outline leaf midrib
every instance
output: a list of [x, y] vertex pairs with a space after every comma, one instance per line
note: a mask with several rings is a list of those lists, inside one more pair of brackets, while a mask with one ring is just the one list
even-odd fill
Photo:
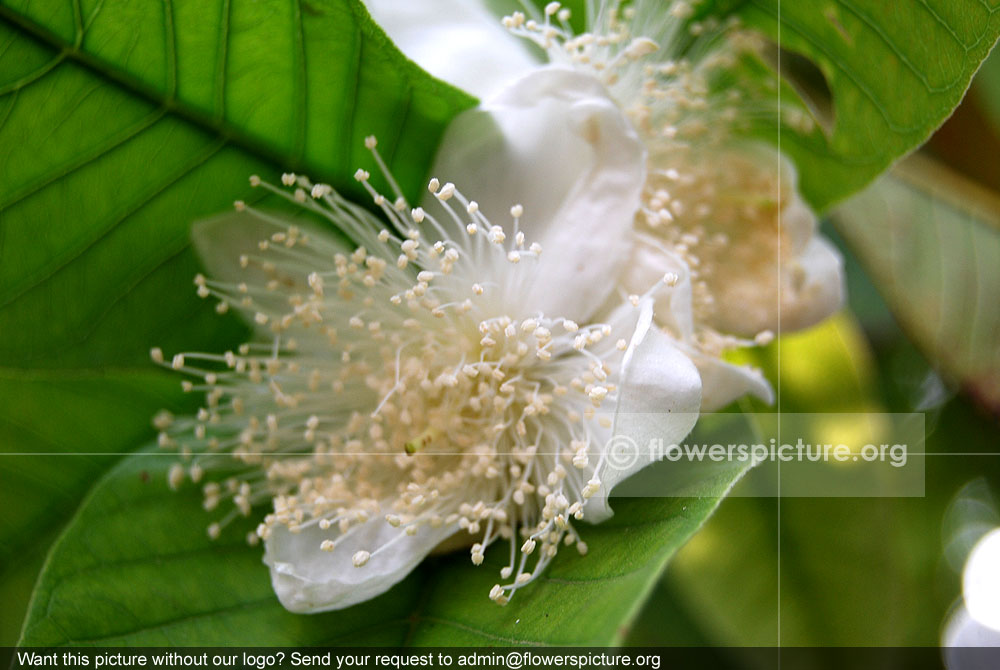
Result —
[[[224, 145], [233, 145], [266, 161], [279, 165], [284, 169], [301, 171], [305, 168], [318, 175], [324, 175], [324, 170], [305, 161], [300, 157], [288, 155], [247, 133], [221, 116], [209, 114], [178, 98], [173, 92], [165, 93], [103, 60], [68, 42], [43, 26], [27, 19], [5, 5], [0, 4], [0, 18], [22, 31], [37, 42], [57, 52], [54, 56], [55, 61], [62, 58], [59, 64], [68, 60], [76, 63], [96, 75], [152, 104], [157, 112], [175, 116], [221, 139]], [[36, 187], [31, 184], [25, 191], [34, 191]], [[0, 205], [0, 212], [10, 204]], [[299, 133], [306, 132], [303, 126]]]
[[[773, 10], [771, 3], [758, 0], [751, 0], [752, 4], [769, 15], [790, 30], [800, 38], [810, 43], [815, 50], [824, 56], [829, 64], [837, 69], [870, 103], [893, 133], [901, 136], [905, 136], [924, 133], [928, 118], [937, 116], [928, 112], [924, 118], [908, 127], [901, 125], [891, 117], [885, 106], [871, 90], [867, 82], [860, 80], [856, 71], [844, 63], [821, 42], [817, 40], [809, 28]], [[880, 35], [887, 47], [902, 61], [906, 59], [891, 42], [885, 41], [884, 36]], [[927, 85], [921, 78], [921, 83], [929, 93], [935, 93]], [[957, 81], [943, 90], [950, 90], [961, 83]]]

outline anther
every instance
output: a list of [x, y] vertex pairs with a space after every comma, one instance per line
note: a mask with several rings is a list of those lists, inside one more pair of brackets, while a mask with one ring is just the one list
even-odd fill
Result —
[[454, 196], [456, 188], [454, 184], [450, 182], [443, 185], [437, 194], [436, 192], [436, 196], [440, 201], [444, 202], [448, 200]]

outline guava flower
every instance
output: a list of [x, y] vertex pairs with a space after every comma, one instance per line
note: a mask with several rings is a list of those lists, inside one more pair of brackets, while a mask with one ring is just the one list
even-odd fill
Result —
[[[695, 361], [704, 376], [704, 410], [715, 409], [748, 392], [771, 402], [771, 388], [756, 370], [726, 363], [721, 356], [729, 349], [768, 342], [774, 332], [804, 328], [825, 318], [841, 305], [843, 298], [843, 264], [835, 248], [817, 234], [817, 220], [799, 194], [793, 165], [767, 144], [740, 139], [757, 118], [778, 113], [777, 105], [740, 80], [738, 65], [761, 49], [760, 40], [731, 21], [692, 21], [696, 2], [639, 1], [632, 3], [604, 2], [591, 4], [586, 32], [575, 35], [569, 25], [569, 11], [553, 1], [532, 17], [518, 11], [501, 21], [511, 34], [533, 42], [545, 52], [549, 64], [523, 65], [530, 56], [516, 39], [478, 32], [486, 10], [473, 13], [467, 0], [417, 0], [406, 3], [406, 21], [399, 20], [398, 4], [387, 0], [366, 0], [369, 7], [399, 46], [433, 73], [460, 85], [465, 76], [462, 59], [448, 59], [449, 43], [425, 38], [413, 25], [447, 25], [479, 35], [481, 51], [494, 63], [506, 52], [514, 66], [480, 72], [475, 92], [484, 98], [481, 107], [458, 116], [445, 136], [435, 173], [461, 176], [471, 186], [505, 180], [499, 192], [528, 190], [562, 154], [544, 135], [553, 125], [541, 112], [530, 118], [508, 103], [529, 80], [524, 73], [537, 69], [570, 69], [593, 80], [589, 87], [603, 87], [641, 139], [648, 161], [635, 228], [630, 237], [629, 258], [617, 280], [623, 292], [638, 292], [652, 277], [671, 271], [682, 279], [681, 289], [660, 295], [655, 317]], [[796, 109], [786, 109], [783, 120], [804, 126], [810, 123]], [[616, 231], [607, 230], [602, 237], [610, 241]]]
[[[738, 139], [737, 130], [748, 130], [757, 116], [778, 113], [775, 101], [760, 100], [736, 73], [739, 63], [762, 49], [761, 41], [732, 21], [721, 24], [713, 19], [691, 23], [695, 3], [678, 0], [665, 9], [662, 2], [639, 2], [619, 12], [618, 3], [604, 3], [588, 32], [574, 36], [565, 24], [556, 28], [548, 18], [559, 13], [558, 2], [548, 5], [543, 23], [527, 21], [519, 13], [503, 20], [513, 33], [524, 36], [549, 51], [550, 59], [589, 73], [605, 85], [641, 137], [650, 155], [633, 268], [640, 277], [643, 265], [654, 263], [653, 246], [665, 247], [685, 261], [691, 271], [694, 320], [721, 333], [752, 337], [764, 331], [795, 330], [815, 324], [841, 305], [842, 297], [841, 261], [834, 247], [817, 235], [817, 220], [797, 191], [797, 176], [791, 163], [768, 144]], [[809, 122], [788, 109], [796, 125]]]
[[[234, 352], [177, 354], [170, 359], [154, 348], [153, 359], [193, 377], [184, 387], [206, 395], [206, 406], [193, 417], [158, 416], [161, 446], [180, 450], [188, 460], [169, 472], [173, 487], [221, 471], [232, 475], [205, 485], [205, 508], [230, 507], [208, 533], [216, 537], [228, 523], [268, 501], [273, 507], [248, 540], [263, 540], [274, 589], [285, 607], [298, 613], [338, 609], [374, 597], [402, 579], [437, 547], [467, 546], [474, 565], [498, 542], [509, 559], [488, 596], [501, 605], [541, 573], [563, 545], [587, 553], [575, 523], [609, 518], [608, 494], [616, 482], [650, 462], [642, 453], [621, 468], [610, 462], [607, 446], [622, 431], [639, 440], [652, 435], [676, 443], [691, 430], [700, 404], [700, 378], [691, 361], [652, 323], [654, 300], [676, 284], [676, 276], [661, 277], [638, 296], [619, 296], [613, 280], [620, 260], [584, 229], [608, 227], [627, 238], [643, 181], [644, 153], [635, 135], [603, 93], [574, 86], [571, 98], [563, 98], [562, 77], [543, 72], [533, 75], [536, 99], [575, 110], [561, 137], [576, 160], [556, 177], [566, 187], [541, 201], [507, 202], [501, 225], [452, 183], [431, 179], [429, 206], [411, 208], [398, 191], [391, 200], [376, 192], [363, 169], [355, 175], [384, 214], [382, 219], [301, 175], [282, 175], [283, 189], [252, 176], [251, 184], [282, 197], [328, 227], [237, 203], [237, 213], [204, 223], [195, 232], [195, 243], [209, 273], [194, 280], [199, 296], [216, 298], [218, 311], [239, 310], [254, 324], [255, 338]], [[383, 172], [373, 137], [366, 142]]]

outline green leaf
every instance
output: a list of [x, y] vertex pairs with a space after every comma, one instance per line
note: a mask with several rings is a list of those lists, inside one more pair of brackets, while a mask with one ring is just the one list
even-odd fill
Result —
[[[0, 508], [0, 563], [13, 562], [19, 547], [32, 542], [39, 534], [39, 523], [75, 506], [79, 501], [78, 483], [92, 481], [112, 465], [117, 450], [105, 451], [104, 445], [145, 438], [149, 431], [149, 408], [168, 401], [176, 382], [146, 370], [122, 372], [0, 370], [0, 403], [5, 413], [0, 419], [0, 441], [8, 450], [16, 446], [23, 450], [17, 456], [7, 451], [0, 462], [3, 469], [3, 504]], [[116, 421], [109, 422], [104, 414], [109, 406], [117, 410]]]
[[148, 364], [148, 348], [156, 343], [170, 350], [224, 348], [240, 341], [246, 329], [234, 319], [221, 319], [190, 290], [198, 265], [188, 240], [191, 221], [230, 209], [233, 199], [251, 199], [246, 177], [255, 172], [275, 180], [283, 170], [298, 170], [355, 195], [360, 192], [351, 177], [356, 167], [374, 167], [362, 143], [366, 134], [378, 135], [382, 152], [406, 193], [417, 193], [446, 123], [474, 100], [428, 76], [398, 53], [356, 0], [168, 2], [136, 0], [0, 1], [0, 288], [0, 587], [17, 568], [14, 557], [45, 549], [35, 545], [64, 523], [92, 481], [115, 462], [112, 456], [13, 456], [8, 454], [122, 452], [149, 438], [149, 417], [160, 407], [185, 410], [176, 381]]
[[483, 566], [473, 567], [466, 552], [425, 561], [410, 577], [382, 597], [345, 611], [307, 616], [285, 612], [271, 590], [267, 568], [261, 563], [262, 549], [246, 546], [244, 537], [251, 524], [230, 526], [216, 542], [210, 541], [204, 530], [211, 517], [201, 509], [199, 492], [190, 488], [176, 494], [166, 487], [166, 472], [173, 459], [161, 451], [130, 456], [98, 483], [53, 549], [40, 578], [21, 642], [26, 645], [101, 644], [116, 645], [320, 645], [341, 643], [394, 645], [605, 644], [616, 642], [671, 556], [702, 524], [741, 472], [729, 469], [701, 482], [697, 498], [615, 499], [616, 517], [602, 524], [580, 529], [591, 550], [585, 558], [566, 547], [538, 583], [522, 590], [506, 608], [492, 604], [486, 596], [507, 556], [503, 546], [491, 550]]
[[[981, 0], [922, 0], [902, 6], [881, 0], [822, 0], [806, 2], [784, 2], [780, 0], [746, 0], [736, 10], [748, 26], [759, 28], [786, 51], [806, 57], [821, 72], [826, 84], [793, 67], [799, 63], [789, 54], [783, 58], [784, 73], [800, 91], [829, 89], [834, 113], [832, 132], [817, 124], [811, 132], [803, 133], [786, 124], [781, 129], [781, 148], [795, 160], [800, 172], [802, 193], [819, 212], [868, 184], [898, 158], [923, 143], [960, 103], [976, 70], [1000, 36], [1000, 8]], [[774, 126], [764, 133], [774, 139]]]
[[187, 229], [192, 220], [230, 207], [233, 200], [250, 195], [246, 179], [253, 170], [274, 177], [282, 170], [304, 170], [351, 195], [361, 192], [351, 177], [356, 167], [371, 165], [362, 137], [378, 135], [391, 168], [410, 195], [417, 192], [446, 121], [473, 100], [431, 78], [402, 58], [356, 2], [330, 0], [316, 4], [228, 2], [175, 5], [117, 0], [100, 3], [37, 2], [0, 4], [1, 142], [10, 149], [2, 155], [3, 262], [0, 266], [1, 361], [17, 367], [92, 366], [143, 361], [153, 336], [168, 340], [178, 324], [211, 336], [205, 311], [185, 290], [194, 269]]
[[928, 160], [913, 156], [892, 173], [833, 212], [837, 228], [878, 286], [897, 319], [924, 353], [942, 369], [946, 376], [966, 389], [980, 401], [994, 408], [1000, 407], [1000, 309], [994, 292], [1000, 281], [1000, 199]]

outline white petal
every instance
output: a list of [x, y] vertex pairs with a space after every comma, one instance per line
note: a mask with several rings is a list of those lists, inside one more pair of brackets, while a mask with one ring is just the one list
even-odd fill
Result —
[[702, 384], [701, 412], [712, 412], [718, 410], [744, 395], [749, 393], [770, 404], [774, 402], [774, 392], [770, 384], [759, 370], [748, 366], [732, 364], [713, 356], [701, 354], [692, 358], [701, 376]]
[[[415, 535], [407, 536], [402, 528], [391, 527], [382, 514], [348, 530], [347, 534], [335, 539], [335, 550], [328, 552], [320, 549], [321, 542], [331, 537], [331, 532], [312, 525], [296, 533], [289, 532], [286, 526], [279, 524], [273, 528], [271, 536], [266, 540], [264, 561], [270, 568], [273, 587], [282, 605], [291, 612], [308, 613], [340, 609], [368, 600], [386, 591], [406, 577], [437, 545], [455, 532], [455, 526], [443, 526], [439, 528], [421, 527]], [[356, 568], [352, 560], [357, 551], [367, 551], [372, 554], [367, 564]], [[375, 551], [392, 542], [384, 551]]]
[[453, 181], [466, 196], [479, 202], [480, 210], [494, 223], [510, 229], [510, 207], [522, 204], [525, 211], [519, 225], [529, 243], [537, 242], [543, 246], [534, 291], [513, 298], [530, 309], [584, 321], [606, 300], [624, 263], [645, 172], [644, 149], [632, 128], [598, 81], [591, 76], [562, 67], [552, 66], [536, 70], [513, 83], [478, 109], [463, 113], [451, 123], [440, 148], [433, 174], [443, 182]]
[[601, 482], [601, 489], [585, 506], [585, 519], [594, 524], [613, 516], [608, 501], [609, 493], [617, 483], [651, 463], [654, 451], [649, 449], [651, 441], [661, 440], [665, 447], [679, 443], [691, 430], [697, 421], [701, 398], [701, 381], [697, 370], [689, 358], [678, 350], [669, 336], [651, 325], [652, 309], [647, 305], [625, 357], [614, 423], [614, 434], [608, 446], [611, 452], [605, 454], [606, 463], [598, 475]]
[[[783, 257], [780, 268], [776, 262], [753, 273], [731, 274], [722, 286], [718, 282], [713, 291], [716, 309], [711, 324], [722, 332], [750, 338], [762, 331], [789, 332], [802, 329], [818, 323], [841, 307], [845, 295], [843, 261], [837, 249], [825, 239], [817, 235], [810, 240], [800, 254], [794, 257]], [[779, 283], [781, 287], [780, 304], [777, 292]]]
[[[289, 223], [265, 220], [246, 211], [226, 213], [197, 222], [192, 226], [191, 236], [194, 247], [210, 280], [234, 284], [245, 283], [264, 287], [271, 278], [258, 264], [250, 263], [245, 267], [241, 264], [241, 256], [260, 256], [259, 243], [269, 239], [276, 233], [287, 233]], [[334, 253], [351, 251], [341, 239], [309, 222], [298, 220], [294, 224], [313, 241], [308, 247], [300, 247], [303, 271], [301, 276], [285, 277], [286, 281], [299, 281], [302, 290], [308, 292], [307, 275], [313, 268], [328, 266]], [[284, 312], [288, 308], [287, 295], [278, 291], [272, 295], [257, 294], [254, 298], [256, 308], [276, 313]], [[270, 327], [263, 327], [248, 320], [252, 327], [267, 339], [274, 337]], [[302, 335], [301, 339], [311, 336], [322, 338], [322, 333], [316, 332]], [[310, 255], [315, 260], [310, 264], [306, 260]], [[241, 316], [247, 317], [246, 312], [240, 311]]]
[[523, 74], [537, 64], [525, 41], [512, 35], [487, 8], [485, 4], [474, 0], [363, 0], [372, 17], [405, 55], [431, 74], [481, 98], [491, 95], [503, 84]]
[[805, 328], [818, 323], [838, 310], [843, 304], [846, 290], [842, 255], [832, 244], [821, 236], [814, 236], [795, 262], [792, 271], [797, 273], [793, 285], [783, 297], [780, 318], [780, 329], [784, 332]]
[[[789, 265], [795, 281], [782, 297], [780, 321], [780, 331], [787, 332], [812, 326], [830, 316], [842, 306], [846, 294], [843, 260], [838, 250], [828, 241], [818, 234], [816, 217], [798, 192], [798, 176], [794, 166], [785, 156], [780, 157], [782, 175], [781, 186], [784, 193], [782, 200], [786, 203], [781, 212], [781, 226], [788, 238], [795, 257]], [[779, 330], [776, 324], [772, 330]]]
[[247, 212], [230, 212], [193, 223], [191, 234], [193, 245], [208, 275], [214, 279], [227, 282], [256, 281], [261, 284], [266, 283], [266, 275], [253, 267], [243, 268], [240, 264], [240, 255], [259, 253], [258, 243], [269, 238], [273, 233], [284, 231], [285, 227], [270, 223]]
[[[265, 221], [247, 212], [231, 212], [197, 222], [192, 226], [191, 236], [194, 247], [208, 276], [215, 281], [237, 284], [244, 282], [251, 285], [265, 285], [269, 278], [260, 267], [250, 264], [244, 269], [239, 261], [242, 255], [254, 255], [259, 253], [258, 244], [275, 233], [284, 231], [285, 227]], [[287, 304], [281, 295], [269, 296], [257, 296], [257, 306], [277, 313]], [[240, 311], [240, 315], [247, 319], [249, 325], [265, 337], [270, 337], [270, 329], [261, 327], [252, 321], [247, 313]]]
[[[719, 161], [728, 162], [729, 167], [736, 166], [752, 175], [757, 172], [756, 178], [739, 187], [744, 190], [738, 197], [748, 198], [759, 197], [771, 197], [769, 192], [751, 192], [745, 191], [751, 184], [758, 188], [767, 183], [767, 178], [773, 176], [777, 182], [762, 187], [779, 189], [773, 195], [777, 196], [781, 208], [779, 222], [787, 246], [783, 248], [787, 257], [798, 256], [817, 232], [818, 226], [817, 218], [801, 196], [798, 188], [799, 180], [795, 165], [788, 157], [780, 153], [774, 145], [764, 142], [750, 142], [737, 145], [732, 153], [723, 152], [719, 156]], [[734, 224], [746, 223], [733, 220]]]
[[780, 223], [788, 238], [790, 248], [795, 255], [801, 254], [816, 235], [818, 226], [816, 217], [796, 190], [791, 195], [786, 205], [782, 208]]
[[627, 291], [638, 294], [643, 293], [669, 273], [677, 275], [677, 283], [672, 287], [661, 288], [654, 296], [654, 319], [657, 325], [665, 328], [679, 340], [677, 346], [692, 359], [700, 374], [702, 381], [702, 412], [716, 411], [749, 392], [767, 403], [772, 403], [774, 394], [769, 383], [758, 370], [745, 366], [731, 364], [717, 357], [702, 353], [692, 344], [693, 324], [690, 271], [684, 261], [655, 238], [647, 235], [637, 235], [635, 246], [631, 253], [630, 263], [623, 276], [623, 285]]
[[676, 275], [677, 281], [673, 287], [661, 287], [654, 297], [654, 321], [661, 327], [666, 328], [680, 340], [687, 341], [693, 336], [692, 289], [689, 269], [684, 261], [657, 239], [651, 236], [639, 234], [636, 238], [622, 281], [623, 287], [631, 294], [642, 295], [652, 287], [661, 283], [665, 275], [669, 273]]

